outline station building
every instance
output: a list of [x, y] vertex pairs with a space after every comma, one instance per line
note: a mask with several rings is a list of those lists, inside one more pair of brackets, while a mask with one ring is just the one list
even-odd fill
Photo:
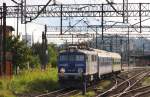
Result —
[[133, 64], [136, 66], [150, 66], [150, 52], [144, 52], [144, 54], [138, 55], [132, 55], [131, 57], [133, 61]]

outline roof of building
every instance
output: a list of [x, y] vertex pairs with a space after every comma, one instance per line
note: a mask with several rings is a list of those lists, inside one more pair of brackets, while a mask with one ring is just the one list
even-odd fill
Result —
[[[7, 29], [11, 31], [15, 31], [15, 29], [11, 26], [6, 26], [6, 30]], [[4, 26], [0, 25], [0, 29], [2, 29], [2, 27]]]

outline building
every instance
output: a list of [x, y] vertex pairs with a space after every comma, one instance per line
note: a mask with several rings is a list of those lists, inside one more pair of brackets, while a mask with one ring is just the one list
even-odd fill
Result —
[[130, 56], [133, 61], [133, 64], [136, 66], [150, 66], [150, 51], [145, 52], [140, 54], [135, 53], [137, 54], [133, 54]]
[[[6, 26], [6, 36], [11, 36], [12, 35], [12, 31], [14, 31], [14, 28], [11, 26]], [[0, 37], [2, 35], [2, 31], [3, 27], [4, 26], [0, 25]]]

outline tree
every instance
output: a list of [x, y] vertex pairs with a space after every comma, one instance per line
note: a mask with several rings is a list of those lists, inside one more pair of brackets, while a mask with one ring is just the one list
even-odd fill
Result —
[[12, 53], [13, 56], [12, 59], [13, 66], [16, 71], [17, 74], [17, 68], [18, 66], [21, 70], [22, 69], [26, 68], [32, 64], [32, 65], [34, 64], [38, 64], [39, 62], [39, 58], [37, 56], [33, 55], [32, 50], [28, 47], [27, 46], [25, 42], [20, 40], [20, 36], [16, 37], [17, 36], [11, 36], [7, 38], [7, 47], [6, 45], [7, 51], [13, 52]]
[[33, 43], [32, 49], [34, 54], [38, 56], [39, 56], [41, 65], [43, 60], [47, 61], [47, 66], [48, 64], [54, 66], [52, 67], [56, 67], [57, 59], [57, 54], [58, 56], [57, 52], [57, 48], [55, 44], [48, 44], [48, 49], [47, 47], [48, 51], [48, 55], [43, 55], [42, 48], [43, 50], [42, 45], [41, 43], [35, 43], [34, 45]]
[[52, 66], [52, 67], [56, 67], [57, 63], [58, 50], [56, 45], [54, 44], [49, 44], [48, 47], [48, 52], [49, 60], [49, 64], [53, 65]]

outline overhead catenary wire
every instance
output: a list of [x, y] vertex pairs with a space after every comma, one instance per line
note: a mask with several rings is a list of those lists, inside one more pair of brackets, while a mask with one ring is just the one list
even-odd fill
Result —
[[16, 2], [18, 1], [12, 0], [11, 1], [18, 5], [21, 5], [21, 3]]
[[111, 4], [113, 3], [108, 0], [105, 1], [112, 7], [115, 12], [122, 15], [123, 17], [123, 14], [119, 13], [116, 8]]
[[30, 19], [30, 21], [35, 20], [37, 17], [38, 19], [38, 17], [45, 9], [51, 2], [53, 0], [49, 0], [46, 4], [38, 13], [35, 17]]

